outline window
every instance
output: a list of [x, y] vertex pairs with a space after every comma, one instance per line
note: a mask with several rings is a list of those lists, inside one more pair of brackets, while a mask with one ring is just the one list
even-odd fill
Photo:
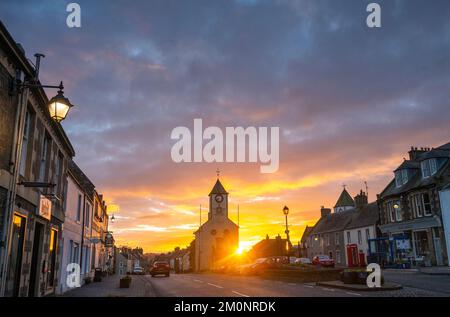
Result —
[[21, 158], [20, 162], [19, 171], [20, 175], [25, 176], [27, 160], [28, 148], [28, 143], [30, 136], [30, 127], [31, 115], [29, 111], [27, 109], [25, 116], [24, 126], [23, 131], [23, 135], [21, 151]]
[[351, 235], [349, 231], [347, 231], [347, 243], [350, 244], [351, 242]]
[[397, 188], [402, 186], [408, 182], [408, 170], [406, 169], [402, 169], [395, 172], [395, 178]]
[[327, 246], [330, 246], [330, 234], [326, 234], [326, 242]]
[[419, 217], [428, 216], [432, 215], [432, 209], [431, 202], [429, 194], [425, 192], [426, 193], [417, 194], [413, 195], [411, 199], [413, 212], [414, 217]]
[[424, 214], [426, 216], [430, 216], [432, 214], [431, 207], [431, 203], [430, 198], [428, 193], [423, 193], [421, 194], [422, 198]]
[[339, 245], [340, 244], [339, 237], [339, 233], [336, 232], [335, 235], [335, 245]]
[[55, 229], [51, 229], [50, 231], [49, 250], [49, 260], [47, 278], [47, 284], [49, 287], [53, 287], [55, 283], [56, 273], [57, 268], [56, 265], [57, 242], [58, 238], [58, 233]]
[[340, 250], [336, 250], [336, 261], [339, 265], [341, 262], [341, 257]]
[[367, 242], [370, 238], [370, 232], [369, 228], [367, 228], [365, 229], [366, 237]]
[[62, 153], [58, 153], [56, 161], [55, 174], [55, 182], [57, 185], [57, 193], [61, 195], [63, 186], [62, 182], [62, 176], [63, 162], [63, 158], [61, 154]]
[[40, 159], [39, 176], [39, 181], [44, 182], [45, 182], [46, 170], [47, 166], [47, 162], [49, 143], [49, 138], [46, 136], [44, 136], [42, 144]]
[[78, 194], [77, 211], [76, 219], [78, 222], [81, 221], [81, 212], [82, 202], [82, 198], [81, 194]]
[[358, 244], [360, 244], [361, 246], [362, 242], [362, 237], [361, 230], [358, 230], [357, 235], [358, 233]]
[[422, 161], [421, 164], [422, 173], [422, 177], [425, 178], [429, 177], [433, 175], [437, 172], [437, 168], [436, 159], [427, 159], [429, 160]]
[[87, 202], [86, 204], [85, 207], [85, 226], [88, 227], [89, 227], [90, 223], [90, 206]]
[[395, 212], [393, 206], [393, 201], [390, 201], [385, 204], [386, 210], [387, 214], [388, 213], [390, 220], [390, 222], [395, 222]]
[[423, 210], [422, 199], [420, 194], [416, 194], [412, 196], [413, 205], [412, 203], [413, 209], [413, 214], [417, 217], [419, 218], [423, 216]]
[[396, 221], [402, 221], [402, 213], [401, 208], [400, 201], [396, 201], [393, 206], [395, 210]]

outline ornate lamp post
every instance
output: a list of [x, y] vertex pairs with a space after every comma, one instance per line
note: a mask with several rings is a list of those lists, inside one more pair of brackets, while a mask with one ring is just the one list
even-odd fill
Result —
[[287, 239], [286, 244], [286, 249], [287, 263], [289, 263], [289, 245], [290, 241], [288, 225], [288, 220], [289, 208], [286, 206], [285, 205], [283, 209], [283, 213], [285, 216], [285, 223], [286, 229], [285, 231]]

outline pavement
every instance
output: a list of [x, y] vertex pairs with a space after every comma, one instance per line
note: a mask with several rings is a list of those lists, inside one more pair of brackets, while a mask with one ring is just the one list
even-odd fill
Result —
[[450, 267], [446, 266], [448, 267], [424, 267], [419, 269], [420, 273], [432, 275], [450, 275]]
[[169, 277], [133, 276], [130, 289], [119, 289], [119, 278], [115, 276], [104, 278], [102, 282], [90, 284], [66, 293], [65, 296], [86, 297], [130, 296], [135, 297], [420, 297], [439, 296], [450, 297], [450, 276], [435, 276], [422, 274], [418, 272], [395, 272], [384, 272], [386, 283], [397, 283], [403, 285], [403, 289], [398, 290], [371, 292], [341, 289], [313, 284], [290, 281], [279, 281], [271, 279], [265, 279], [255, 276], [240, 276], [208, 273], [194, 274], [173, 274]]

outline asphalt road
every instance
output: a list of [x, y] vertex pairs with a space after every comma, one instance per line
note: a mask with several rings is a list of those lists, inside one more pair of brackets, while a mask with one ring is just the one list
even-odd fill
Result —
[[182, 297], [286, 297], [313, 297], [317, 296], [336, 297], [358, 297], [364, 295], [357, 292], [327, 288], [307, 283], [297, 283], [262, 279], [254, 276], [241, 276], [214, 274], [173, 274], [169, 277], [159, 277], [141, 276], [150, 284], [155, 296]]
[[450, 296], [450, 275], [430, 275], [421, 273], [416, 271], [398, 270], [384, 270], [383, 273], [386, 280], [392, 282], [398, 283], [406, 287], [414, 288], [423, 290], [428, 291], [436, 292]]
[[422, 274], [418, 272], [398, 271], [390, 272], [385, 270], [385, 281], [399, 283], [404, 286], [402, 290], [392, 291], [364, 292], [330, 288], [315, 285], [315, 283], [303, 283], [263, 279], [255, 276], [239, 276], [207, 273], [203, 274], [173, 274], [169, 277], [157, 277], [153, 278], [148, 275], [141, 277], [154, 296], [173, 297], [367, 297], [403, 297], [450, 296], [450, 276], [434, 276]]

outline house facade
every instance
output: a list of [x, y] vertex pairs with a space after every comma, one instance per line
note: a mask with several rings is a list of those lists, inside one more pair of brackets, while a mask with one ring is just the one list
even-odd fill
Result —
[[54, 294], [57, 289], [60, 275], [62, 227], [65, 220], [64, 208], [66, 203], [67, 177], [68, 161], [75, 155], [74, 150], [61, 125], [51, 119], [47, 108], [48, 98], [42, 88], [26, 88], [12, 91], [13, 82], [33, 81], [35, 77], [35, 70], [28, 60], [21, 46], [16, 43], [0, 21], [0, 207], [0, 268], [1, 272], [0, 295], [7, 296], [41, 296]]
[[410, 148], [409, 156], [394, 172], [394, 178], [378, 197], [378, 203], [380, 211], [380, 230], [383, 236], [404, 238], [406, 251], [401, 255], [403, 261], [408, 261], [417, 266], [448, 265], [448, 258], [442, 214], [439, 192], [444, 189], [450, 180], [450, 142], [436, 148]]

